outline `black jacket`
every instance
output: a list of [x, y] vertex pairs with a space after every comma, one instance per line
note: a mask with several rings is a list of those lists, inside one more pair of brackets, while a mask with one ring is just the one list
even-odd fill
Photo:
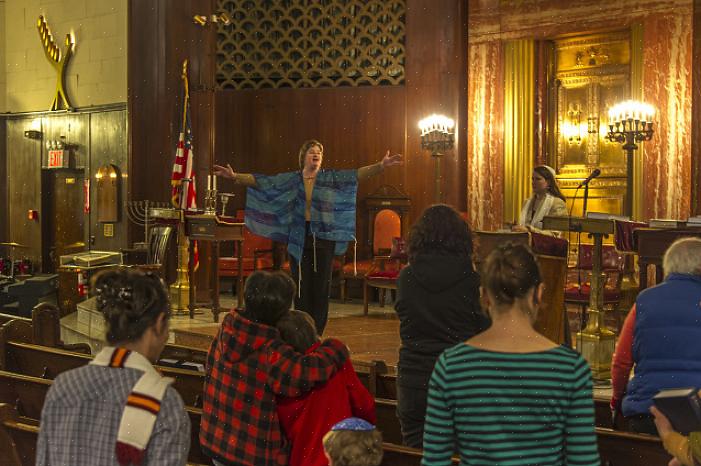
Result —
[[479, 287], [480, 279], [471, 262], [454, 256], [425, 254], [417, 256], [415, 260], [401, 271], [398, 284], [398, 294], [395, 308], [400, 320], [400, 331], [401, 343], [398, 368], [398, 382], [406, 387], [426, 388], [436, 360], [444, 350], [475, 335], [489, 327], [490, 323], [489, 318], [481, 310], [479, 299]]

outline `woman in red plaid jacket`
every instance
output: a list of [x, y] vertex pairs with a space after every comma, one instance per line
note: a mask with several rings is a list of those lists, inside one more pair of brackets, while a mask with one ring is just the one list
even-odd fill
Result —
[[295, 291], [294, 282], [284, 273], [258, 271], [247, 279], [244, 295], [246, 309], [244, 315], [234, 311], [227, 314], [209, 350], [203, 400], [203, 411], [200, 429], [200, 441], [203, 451], [215, 460], [215, 464], [230, 466], [282, 466], [287, 464], [289, 446], [281, 432], [276, 410], [275, 396], [297, 397], [313, 388], [316, 384], [326, 382], [348, 359], [348, 350], [339, 340], [327, 339], [313, 352], [305, 355], [298, 353], [290, 346], [284, 343], [274, 325], [290, 309]]

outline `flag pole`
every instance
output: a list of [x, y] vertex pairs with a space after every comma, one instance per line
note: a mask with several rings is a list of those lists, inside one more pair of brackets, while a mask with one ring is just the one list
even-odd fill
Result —
[[[185, 222], [185, 210], [183, 207], [183, 198], [187, 198], [189, 186], [188, 187], [189, 180], [180, 182], [180, 201], [176, 207], [180, 213], [180, 220], [177, 226], [178, 232], [178, 256], [177, 279], [170, 287], [171, 303], [172, 311], [176, 314], [183, 314], [188, 313], [192, 319], [192, 313], [189, 312], [190, 294], [189, 271], [189, 241], [185, 231], [186, 227]], [[187, 108], [189, 99], [188, 70], [188, 61], [186, 58], [183, 62], [181, 79], [183, 80], [184, 91], [184, 95], [182, 121], [181, 131], [186, 131]]]

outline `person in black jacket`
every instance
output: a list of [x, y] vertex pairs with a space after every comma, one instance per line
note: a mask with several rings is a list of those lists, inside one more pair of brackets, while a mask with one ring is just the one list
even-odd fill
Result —
[[399, 355], [397, 387], [398, 402], [397, 415], [400, 421], [404, 444], [419, 449], [422, 445], [428, 383], [436, 360], [444, 350], [470, 338], [488, 328], [490, 324], [489, 318], [481, 309], [479, 297], [480, 280], [472, 262], [472, 238], [469, 226], [452, 207], [442, 204], [427, 208], [412, 229], [408, 244], [409, 265], [401, 271], [398, 284], [398, 293], [395, 309], [399, 317], [401, 345]]

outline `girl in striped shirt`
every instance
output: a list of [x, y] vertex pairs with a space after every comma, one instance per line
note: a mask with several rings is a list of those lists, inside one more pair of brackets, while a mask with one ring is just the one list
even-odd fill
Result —
[[579, 354], [565, 347], [559, 346], [536, 332], [532, 326], [542, 294], [543, 286], [535, 259], [525, 246], [508, 244], [493, 251], [486, 260], [482, 276], [492, 326], [484, 332], [445, 351], [437, 361], [429, 385], [428, 405], [425, 425], [423, 466], [450, 465], [454, 448], [458, 449], [461, 465], [498, 465], [502, 466], [547, 465], [600, 465], [595, 433], [591, 375], [589, 366]]

